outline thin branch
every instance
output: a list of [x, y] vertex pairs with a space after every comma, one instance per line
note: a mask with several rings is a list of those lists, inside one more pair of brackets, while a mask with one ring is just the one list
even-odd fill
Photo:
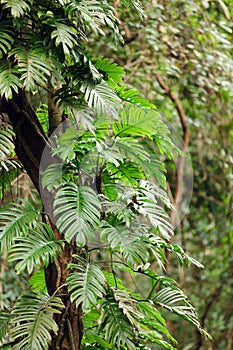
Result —
[[185, 112], [179, 100], [174, 94], [171, 90], [164, 82], [160, 75], [157, 72], [155, 75], [158, 82], [161, 87], [164, 91], [165, 93], [171, 100], [174, 104], [179, 116], [181, 123], [183, 131], [184, 137], [187, 131], [188, 133], [188, 130]]
[[[178, 97], [174, 94], [169, 86], [165, 83], [160, 75], [156, 72], [155, 76], [160, 86], [164, 92], [170, 99], [173, 103], [178, 114], [183, 132], [183, 144], [182, 151], [184, 155], [179, 156], [177, 164], [176, 183], [176, 187], [174, 197], [174, 204], [175, 210], [171, 212], [170, 219], [172, 224], [175, 228], [177, 221], [180, 225], [178, 215], [181, 202], [182, 198], [182, 187], [184, 176], [184, 172], [185, 156], [190, 140], [190, 133], [188, 127], [186, 116], [184, 109]], [[169, 256], [170, 254], [168, 250], [166, 250], [166, 256], [167, 260], [165, 266], [166, 271], [168, 271], [169, 265]]]
[[120, 19], [119, 14], [118, 16], [117, 8], [119, 4], [120, 1], [119, 0], [115, 0], [113, 5], [114, 9], [114, 14], [116, 19], [120, 25], [122, 25], [123, 28], [125, 32], [124, 44], [128, 43], [127, 44], [131, 42], [137, 38], [138, 36], [138, 32], [131, 33], [126, 23]]
[[[179, 100], [171, 90], [171, 88], [167, 85], [166, 85], [161, 76], [157, 73], [156, 72], [155, 76], [160, 86], [163, 90], [164, 92], [170, 99], [173, 102], [178, 114], [182, 128], [183, 132], [183, 145], [182, 149], [183, 153], [186, 153], [190, 140], [190, 133], [188, 129], [187, 121], [186, 117], [185, 112], [182, 105]], [[171, 216], [171, 221], [174, 226], [176, 220], [177, 214], [180, 204], [182, 197], [182, 185], [184, 173], [184, 164], [185, 158], [184, 156], [180, 156], [178, 160], [177, 166], [176, 189], [174, 196], [174, 204], [176, 211], [173, 211], [172, 215]]]

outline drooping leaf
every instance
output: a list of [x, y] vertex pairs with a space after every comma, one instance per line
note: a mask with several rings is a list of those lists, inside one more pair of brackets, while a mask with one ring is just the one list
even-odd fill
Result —
[[7, 125], [7, 127], [4, 123], [2, 126], [0, 124], [0, 167], [4, 167], [7, 172], [8, 170], [7, 164], [10, 165], [14, 165], [8, 158], [11, 156], [14, 150], [13, 137], [14, 133], [12, 129], [11, 125]]
[[210, 336], [201, 326], [194, 308], [191, 304], [187, 297], [179, 288], [175, 287], [166, 287], [157, 292], [153, 299], [154, 303], [168, 310], [184, 319], [194, 325], [201, 333], [207, 335], [209, 338]]
[[21, 80], [26, 90], [34, 92], [37, 91], [37, 85], [46, 86], [48, 78], [51, 74], [52, 68], [51, 60], [46, 57], [42, 48], [35, 48], [28, 50], [21, 46], [18, 46], [11, 51], [11, 56], [14, 56], [17, 61], [18, 65], [18, 71], [21, 75], [20, 81]]
[[11, 46], [14, 40], [14, 36], [12, 32], [10, 27], [8, 27], [0, 25], [0, 58], [2, 58], [3, 54], [7, 53], [11, 48]]
[[[63, 48], [63, 50], [66, 55], [70, 55], [70, 51], [77, 43], [77, 38], [76, 31], [74, 28], [58, 22], [52, 23], [55, 28], [52, 32], [51, 35], [51, 39], [55, 39], [55, 45], [58, 46], [61, 44]], [[49, 19], [47, 22], [48, 23]]]
[[103, 240], [109, 243], [114, 252], [119, 252], [122, 256], [125, 261], [131, 266], [133, 266], [135, 262], [139, 264], [144, 264], [144, 263], [148, 257], [147, 246], [143, 244], [140, 234], [140, 228], [132, 226], [131, 230], [125, 226], [121, 225], [115, 227], [110, 224], [104, 221], [101, 226], [102, 231], [101, 236]]
[[20, 80], [18, 69], [15, 67], [9, 67], [6, 65], [2, 65], [4, 66], [0, 66], [0, 86], [1, 96], [5, 96], [6, 99], [11, 99], [13, 95], [13, 91], [17, 93], [19, 88], [22, 87], [22, 83]]

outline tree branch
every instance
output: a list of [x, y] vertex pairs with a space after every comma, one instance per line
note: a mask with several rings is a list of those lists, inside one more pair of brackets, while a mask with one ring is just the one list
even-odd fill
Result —
[[[186, 117], [185, 112], [182, 105], [179, 100], [171, 90], [165, 83], [162, 78], [157, 72], [155, 75], [158, 82], [160, 86], [163, 90], [164, 92], [170, 99], [173, 102], [178, 114], [182, 128], [183, 132], [183, 136], [182, 137], [183, 141], [183, 145], [182, 150], [184, 154], [188, 151], [187, 150], [190, 140], [190, 131], [189, 133]], [[184, 173], [184, 160], [185, 160], [184, 156], [179, 156], [177, 167], [176, 186], [176, 190], [174, 196], [174, 204], [176, 211], [173, 211], [171, 215], [171, 221], [173, 225], [174, 225], [177, 218], [177, 214], [180, 204], [182, 197], [182, 185]]]
[[185, 112], [179, 100], [173, 93], [170, 88], [166, 85], [161, 77], [157, 72], [155, 75], [158, 82], [161, 87], [164, 91], [165, 93], [171, 100], [174, 104], [179, 116], [183, 131], [183, 132], [184, 137], [188, 130], [186, 118]]

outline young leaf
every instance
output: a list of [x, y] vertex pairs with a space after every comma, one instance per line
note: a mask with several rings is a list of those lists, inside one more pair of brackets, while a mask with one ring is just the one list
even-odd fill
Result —
[[33, 291], [38, 292], [36, 291], [41, 291], [47, 293], [47, 289], [46, 285], [45, 276], [44, 270], [40, 270], [42, 271], [38, 271], [34, 272], [29, 281], [31, 287]]

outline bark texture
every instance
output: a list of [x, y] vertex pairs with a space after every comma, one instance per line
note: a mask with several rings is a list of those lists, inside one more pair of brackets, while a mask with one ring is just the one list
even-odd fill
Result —
[[[15, 134], [15, 141], [14, 139], [16, 153], [39, 193], [40, 162], [47, 140], [47, 138], [37, 117], [35, 112], [30, 103], [25, 92], [21, 89], [16, 95], [16, 92], [11, 100], [1, 99], [0, 106], [0, 113], [6, 114], [12, 124]], [[82, 316], [82, 311], [81, 306], [77, 307], [71, 300], [66, 286], [64, 286], [68, 272], [67, 265], [72, 262], [72, 257], [73, 253], [79, 253], [74, 245], [66, 243], [64, 247], [63, 254], [45, 269], [46, 283], [49, 294], [51, 295], [59, 288], [57, 294], [60, 294], [64, 304], [64, 308], [60, 314], [56, 314], [54, 318], [58, 325], [59, 329], [58, 334], [52, 334], [52, 342], [48, 350], [79, 350], [81, 347], [81, 342], [83, 333]], [[54, 224], [50, 223], [56, 238], [61, 239], [63, 238]], [[52, 121], [53, 115], [50, 109], [50, 124], [57, 125], [57, 115], [55, 112], [55, 122]], [[53, 195], [48, 192], [47, 196], [51, 206], [53, 205]], [[46, 222], [49, 223], [49, 219], [45, 216]]]

